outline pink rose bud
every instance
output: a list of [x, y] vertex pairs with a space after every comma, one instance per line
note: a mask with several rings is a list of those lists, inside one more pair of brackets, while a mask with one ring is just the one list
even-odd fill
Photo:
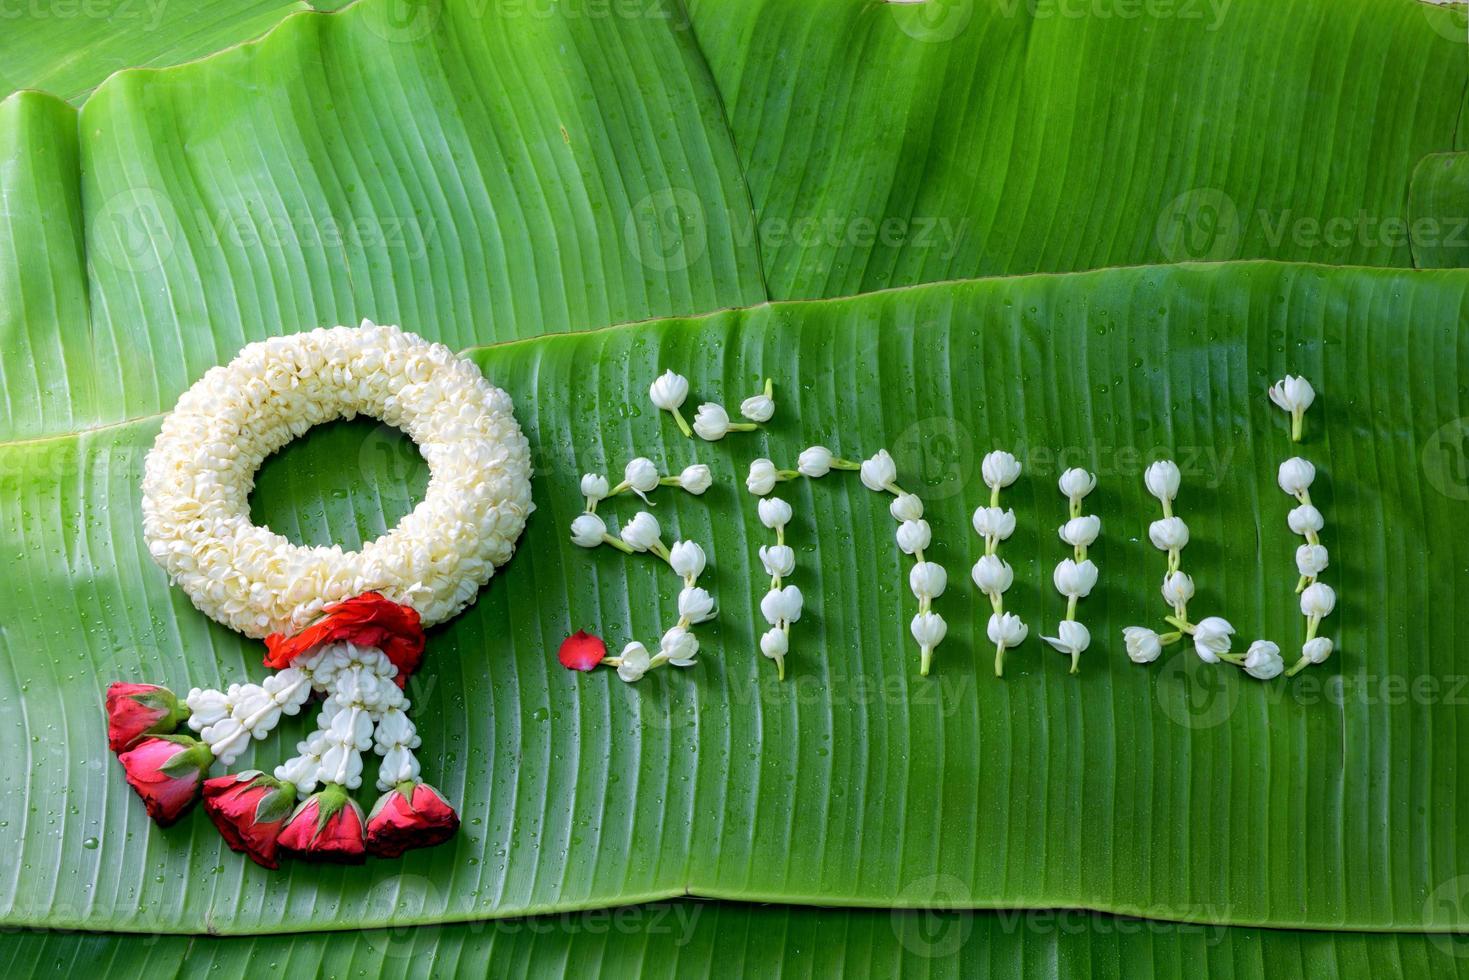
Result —
[[188, 717], [188, 710], [169, 689], [149, 684], [112, 683], [108, 689], [106, 696], [109, 747], [116, 752], [122, 751], [145, 735], [172, 733]]
[[460, 824], [459, 816], [436, 789], [424, 783], [405, 782], [383, 794], [374, 806], [368, 821], [367, 846], [371, 854], [381, 857], [397, 857], [408, 849], [435, 846], [454, 836]]
[[261, 772], [253, 770], [209, 779], [203, 785], [203, 804], [205, 811], [232, 849], [245, 854], [262, 867], [274, 869], [279, 866], [278, 839], [282, 829], [295, 808], [296, 788]]
[[118, 756], [128, 782], [143, 800], [150, 816], [161, 826], [170, 826], [198, 800], [205, 773], [214, 760], [212, 752], [202, 742], [187, 736], [163, 735], [146, 737]]
[[286, 855], [309, 861], [353, 864], [365, 861], [364, 819], [359, 806], [341, 784], [329, 784], [300, 804], [286, 822], [278, 838], [278, 846]]

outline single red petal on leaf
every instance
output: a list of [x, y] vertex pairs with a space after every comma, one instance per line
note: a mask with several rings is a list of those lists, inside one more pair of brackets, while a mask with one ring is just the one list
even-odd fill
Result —
[[558, 657], [561, 664], [568, 669], [583, 671], [590, 671], [596, 667], [606, 655], [606, 646], [601, 638], [583, 631], [579, 630], [566, 638], [560, 646]]

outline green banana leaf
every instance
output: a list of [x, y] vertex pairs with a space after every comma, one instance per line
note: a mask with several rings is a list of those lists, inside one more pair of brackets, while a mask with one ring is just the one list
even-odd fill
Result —
[[[631, 17], [597, 6], [364, 1], [334, 15], [277, 18], [266, 9], [181, 11], [148, 36], [59, 29], [79, 57], [54, 60], [56, 33], [0, 38], [0, 89], [38, 87], [0, 101], [0, 707], [0, 922], [19, 928], [241, 935], [215, 942], [47, 934], [0, 937], [18, 973], [109, 956], [123, 974], [202, 955], [237, 973], [282, 942], [249, 934], [448, 923], [405, 940], [466, 962], [693, 965], [738, 954], [798, 972], [827, 971], [840, 932], [896, 969], [922, 969], [886, 912], [710, 908], [718, 926], [686, 950], [515, 939], [475, 920], [693, 896], [833, 905], [1096, 909], [1149, 919], [1141, 940], [1090, 919], [1085, 940], [1015, 934], [1003, 914], [973, 916], [963, 971], [1178, 972], [1200, 955], [1196, 939], [1159, 941], [1157, 919], [1230, 927], [1206, 961], [1244, 975], [1456, 972], [1469, 910], [1459, 599], [1469, 570], [1439, 558], [1466, 516], [1464, 273], [1406, 270], [1463, 265], [1465, 252], [1445, 234], [1386, 234], [1383, 222], [1463, 215], [1462, 121], [1469, 78], [1462, 9], [1378, 0], [1236, 0], [1220, 21], [1129, 17], [1111, 0], [1080, 20], [1020, 2], [648, 4]], [[149, 823], [106, 750], [99, 703], [111, 679], [158, 679], [178, 689], [262, 676], [262, 648], [206, 621], [148, 560], [138, 522], [141, 463], [163, 414], [194, 379], [253, 339], [368, 316], [463, 349], [514, 397], [537, 457], [536, 513], [518, 555], [467, 614], [430, 636], [429, 663], [413, 686], [427, 776], [459, 805], [466, 826], [453, 844], [392, 863], [265, 872], [229, 853], [201, 814], [164, 833]], [[1319, 383], [1304, 450], [1321, 467], [1339, 655], [1293, 680], [1262, 684], [1177, 651], [1149, 669], [1122, 656], [1120, 627], [1159, 621], [1161, 557], [1148, 546], [1140, 466], [1160, 454], [1183, 463], [1197, 605], [1293, 652], [1301, 631], [1276, 463], [1291, 450], [1263, 387], [1289, 369]], [[700, 500], [661, 490], [655, 511], [667, 531], [706, 544], [722, 609], [697, 668], [624, 685], [609, 673], [569, 675], [553, 655], [571, 629], [650, 640], [674, 617], [670, 581], [648, 562], [574, 548], [565, 536], [582, 470], [615, 470], [632, 455], [713, 465], [718, 484]], [[951, 587], [937, 605], [951, 625], [931, 678], [918, 677], [905, 568], [882, 503], [848, 476], [790, 486], [800, 586], [809, 598], [783, 685], [756, 649], [762, 528], [741, 480], [754, 455], [789, 461], [816, 440], [856, 457], [886, 445], [927, 505]], [[252, 501], [257, 518], [301, 541], [358, 544], [389, 528], [423, 494], [423, 463], [398, 432], [360, 420], [317, 430], [266, 463]], [[1022, 453], [1013, 603], [1033, 628], [1002, 682], [991, 676], [983, 600], [967, 582], [981, 453], [1000, 445]], [[1096, 639], [1078, 679], [1040, 641], [1062, 609], [1049, 583], [1064, 506], [1053, 482], [1062, 462], [1098, 469], [1102, 584], [1081, 610]], [[773, 376], [780, 410], [767, 433], [692, 444], [647, 403], [646, 383], [667, 366], [690, 374], [697, 397], [733, 402]], [[290, 940], [291, 962], [412, 971], [365, 934]], [[1337, 263], [1184, 265], [940, 284], [844, 299], [764, 304], [963, 277], [1246, 256]], [[1250, 926], [1425, 932], [1383, 937], [1256, 931]], [[206, 62], [115, 76], [74, 107], [113, 67], [179, 64], [218, 47]], [[282, 759], [300, 724], [253, 750], [262, 766]], [[1345, 218], [1351, 241], [1321, 237]]]
[[1014, 977], [1039, 975], [1083, 979], [1176, 977], [1184, 967], [1203, 980], [1330, 980], [1342, 977], [1415, 980], [1461, 977], [1469, 973], [1463, 942], [1455, 937], [1265, 930], [1132, 920], [1061, 910], [1008, 913], [926, 912], [755, 907], [724, 903], [676, 902], [521, 920], [413, 929], [247, 938], [81, 936], [73, 934], [21, 934], [0, 948], [0, 964], [9, 976], [64, 974], [100, 966], [114, 980], [205, 975], [226, 980], [259, 976], [264, 967], [281, 976], [449, 977], [454, 976], [539, 977], [550, 975], [672, 977], [726, 975], [817, 977]]
[[1370, 0], [937, 0], [903, 3], [690, 0], [691, 21], [724, 100], [758, 217], [771, 298], [829, 297], [924, 281], [1157, 262], [1270, 258], [1349, 264], [1411, 266], [1408, 188], [1415, 166], [1429, 153], [1457, 149], [1469, 80], [1469, 35], [1464, 6]]
[[[12, 586], [0, 699], [23, 710], [0, 734], [0, 757], [29, 760], [4, 774], [2, 846], [19, 859], [0, 878], [9, 922], [123, 930], [244, 932], [465, 919], [683, 895], [861, 905], [1064, 906], [1221, 923], [1361, 929], [1462, 930], [1465, 906], [1442, 898], [1464, 883], [1466, 785], [1459, 777], [1464, 690], [1456, 643], [1465, 569], [1422, 562], [1432, 543], [1453, 540], [1466, 510], [1461, 442], [1465, 356], [1457, 335], [1469, 281], [1461, 274], [1248, 263], [1147, 268], [938, 285], [537, 339], [471, 351], [488, 376], [512, 393], [536, 454], [535, 513], [516, 558], [468, 612], [430, 636], [429, 666], [410, 692], [422, 723], [426, 777], [461, 805], [467, 826], [455, 843], [382, 868], [262, 870], [233, 858], [202, 816], [165, 833], [154, 829], [103, 750], [102, 689], [113, 679], [162, 681], [177, 690], [261, 673], [262, 648], [201, 617], [148, 560], [137, 523], [139, 471], [158, 418], [0, 446], [0, 576]], [[1122, 626], [1161, 621], [1161, 556], [1145, 540], [1157, 504], [1141, 488], [1140, 467], [1156, 453], [1177, 457], [1187, 476], [1179, 506], [1194, 531], [1186, 558], [1201, 587], [1195, 614], [1216, 613], [1293, 653], [1301, 635], [1285, 495], [1275, 486], [1275, 464], [1291, 452], [1284, 419], [1263, 390], [1287, 369], [1315, 378], [1323, 393], [1307, 436], [1342, 606], [1328, 624], [1341, 655], [1289, 682], [1260, 683], [1177, 650], [1153, 669], [1132, 665], [1120, 648]], [[625, 685], [610, 672], [574, 675], [554, 661], [560, 639], [592, 625], [613, 643], [656, 637], [673, 616], [674, 592], [652, 561], [578, 549], [567, 538], [581, 471], [614, 471], [640, 453], [673, 470], [698, 459], [712, 465], [717, 484], [701, 499], [662, 490], [655, 507], [668, 539], [690, 537], [708, 548], [722, 614], [705, 634], [702, 665]], [[783, 685], [756, 650], [757, 602], [766, 587], [754, 550], [768, 540], [741, 480], [756, 454], [787, 462], [818, 440], [851, 458], [889, 447], [908, 486], [923, 496], [952, 585], [936, 606], [951, 624], [932, 676], [922, 679], [906, 625], [914, 610], [885, 504], [849, 477], [790, 485], [799, 585], [809, 598]], [[1053, 483], [1062, 462], [1097, 470], [1102, 583], [1081, 609], [1097, 640], [1079, 678], [1033, 638], [1001, 681], [991, 675], [985, 601], [966, 581], [981, 547], [967, 516], [983, 494], [976, 460], [991, 446], [1014, 447], [1031, 472], [1009, 495], [1022, 524], [1004, 550], [1017, 572], [1012, 604], [1041, 634], [1063, 608], [1049, 581], [1065, 506]], [[265, 466], [254, 500], [259, 519], [303, 541], [357, 545], [409, 507], [423, 474], [405, 464], [401, 437], [365, 422], [325, 428]], [[733, 400], [774, 376], [781, 408], [768, 433], [693, 443], [647, 403], [646, 382], [668, 365], [687, 371], [696, 395]], [[253, 753], [273, 766], [290, 732]], [[71, 869], [38, 889], [28, 868]]]
[[311, 9], [301, 0], [207, 0], [185, 4], [159, 0], [66, 0], [54, 3], [37, 2], [8, 5], [0, 21], [0, 99], [19, 89], [43, 90], [77, 103], [114, 72], [128, 68], [173, 66], [208, 55], [231, 45], [265, 33], [289, 12]]

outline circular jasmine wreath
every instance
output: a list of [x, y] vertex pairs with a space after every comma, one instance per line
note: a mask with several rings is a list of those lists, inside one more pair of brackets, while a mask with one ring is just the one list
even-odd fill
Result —
[[[444, 622], [465, 608], [498, 567], [509, 559], [531, 509], [529, 448], [507, 395], [447, 348], [392, 327], [364, 322], [359, 328], [335, 327], [250, 344], [228, 365], [212, 368], [177, 401], [147, 458], [143, 483], [144, 535], [151, 554], [202, 613], [267, 645], [266, 666], [280, 670], [261, 684], [231, 685], [224, 691], [194, 689], [183, 700], [152, 684], [114, 684], [108, 693], [109, 739], [133, 785], [160, 824], [172, 823], [198, 798], [232, 847], [273, 868], [281, 852], [307, 858], [352, 861], [440, 842], [455, 832], [459, 819], [438, 792], [418, 780], [417, 739], [402, 687], [423, 656], [423, 626]], [[431, 474], [424, 500], [391, 531], [351, 553], [338, 546], [305, 548], [250, 520], [248, 502], [256, 471], [265, 458], [320, 422], [372, 415], [404, 431], [418, 445]], [[317, 728], [271, 776], [257, 770], [205, 780], [215, 760], [228, 765], [255, 739], [264, 738], [283, 715], [297, 714], [314, 693], [325, 696]], [[385, 793], [366, 819], [348, 792], [362, 785], [362, 752], [381, 754], [377, 786]], [[200, 737], [173, 734], [185, 721]]]

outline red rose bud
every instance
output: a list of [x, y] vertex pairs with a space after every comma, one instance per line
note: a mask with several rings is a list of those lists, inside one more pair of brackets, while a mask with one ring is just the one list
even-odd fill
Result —
[[606, 653], [606, 646], [602, 639], [583, 630], [579, 630], [566, 638], [560, 646], [558, 657], [561, 664], [568, 669], [583, 671], [590, 671], [600, 664]]
[[214, 760], [212, 752], [202, 742], [188, 736], [162, 735], [147, 737], [118, 756], [128, 782], [143, 800], [151, 817], [161, 826], [170, 826], [198, 799], [203, 777]]
[[278, 868], [278, 836], [295, 807], [296, 793], [295, 788], [261, 772], [254, 770], [208, 779], [203, 785], [203, 808], [231, 848], [248, 856], [259, 865], [272, 869]]
[[456, 833], [460, 824], [459, 816], [436, 789], [424, 783], [404, 782], [380, 796], [370, 815], [367, 830], [367, 848], [375, 857], [396, 858], [409, 849], [434, 846], [444, 842]]
[[114, 683], [109, 686], [106, 696], [109, 747], [116, 752], [121, 752], [144, 735], [172, 733], [188, 717], [189, 711], [169, 689], [160, 686], [145, 684]]
[[418, 612], [411, 607], [393, 602], [375, 592], [368, 592], [324, 608], [325, 615], [313, 625], [289, 637], [275, 632], [264, 638], [268, 651], [264, 664], [271, 669], [285, 668], [296, 658], [326, 644], [348, 642], [381, 650], [398, 669], [397, 682], [401, 688], [421, 660], [425, 642]]
[[359, 806], [341, 784], [329, 784], [300, 804], [287, 820], [278, 837], [278, 846], [286, 855], [310, 861], [342, 863], [362, 863], [365, 859], [363, 816]]

